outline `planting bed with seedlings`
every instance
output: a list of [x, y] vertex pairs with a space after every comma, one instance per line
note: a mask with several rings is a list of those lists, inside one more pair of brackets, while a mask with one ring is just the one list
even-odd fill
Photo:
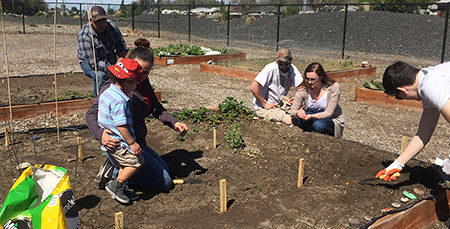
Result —
[[[184, 120], [190, 128], [189, 132], [183, 137], [153, 118], [148, 119], [147, 143], [160, 154], [169, 167], [172, 178], [185, 180], [184, 184], [174, 185], [166, 194], [131, 186], [141, 198], [130, 206], [124, 206], [112, 199], [106, 191], [100, 191], [92, 186], [92, 180], [104, 158], [100, 151], [98, 142], [90, 139], [90, 135], [83, 129], [83, 160], [79, 162], [69, 160], [77, 154], [77, 147], [59, 147], [46, 149], [46, 161], [41, 146], [37, 157], [30, 155], [21, 159], [32, 164], [36, 160], [67, 168], [74, 187], [80, 228], [111, 228], [114, 224], [114, 213], [120, 211], [124, 213], [124, 225], [128, 228], [220, 228], [290, 227], [301, 228], [349, 228], [348, 218], [358, 218], [362, 225], [368, 223], [363, 217], [379, 217], [383, 208], [391, 207], [392, 202], [400, 203], [404, 190], [413, 193], [414, 188], [423, 190], [425, 195], [436, 194], [443, 190], [443, 184], [433, 170], [425, 164], [415, 161], [408, 163], [398, 180], [390, 183], [374, 179], [360, 183], [365, 179], [374, 177], [377, 172], [396, 158], [393, 154], [362, 144], [313, 133], [304, 133], [298, 128], [252, 118], [239, 101], [228, 99], [219, 104], [219, 111], [213, 111], [203, 108], [197, 110], [185, 109], [177, 113], [177, 117]], [[61, 131], [59, 143], [55, 132], [22, 134], [7, 148], [3, 143], [0, 147], [2, 168], [1, 201], [3, 201], [9, 189], [19, 174], [11, 147], [32, 149], [31, 139], [41, 138], [33, 143], [53, 146], [75, 146], [76, 130]], [[219, 184], [221, 179], [226, 179], [227, 211], [220, 214], [220, 191]], [[298, 188], [299, 161], [304, 158], [303, 186]], [[431, 228], [440, 228], [443, 224], [436, 224]], [[411, 199], [401, 207], [416, 201]], [[46, 121], [53, 125], [54, 119]], [[217, 140], [214, 146], [214, 132]], [[77, 166], [77, 176], [73, 175]], [[22, 147], [27, 142], [29, 147]], [[419, 199], [424, 197], [416, 195]]]

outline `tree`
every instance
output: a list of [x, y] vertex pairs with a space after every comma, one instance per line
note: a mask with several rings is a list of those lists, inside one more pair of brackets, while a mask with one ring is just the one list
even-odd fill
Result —
[[26, 15], [34, 15], [39, 11], [43, 12], [47, 12], [48, 10], [48, 4], [44, 1], [46, 0], [25, 0], [18, 2], [18, 0], [15, 4], [14, 1], [8, 2], [1, 1], [2, 6], [5, 13], [13, 13], [20, 14], [24, 13]]
[[[381, 5], [375, 5], [371, 6], [372, 11], [373, 10], [378, 10], [394, 12], [407, 13], [417, 13], [420, 8], [424, 6], [424, 5], [403, 4], [406, 3], [431, 3], [436, 1], [428, 0], [417, 0], [419, 1], [413, 0], [369, 0], [365, 2], [373, 3], [377, 3]], [[386, 5], [382, 3], [387, 3], [390, 5]]]

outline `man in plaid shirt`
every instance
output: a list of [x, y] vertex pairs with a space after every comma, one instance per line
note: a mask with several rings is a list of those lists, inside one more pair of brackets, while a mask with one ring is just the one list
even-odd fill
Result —
[[[89, 9], [91, 17], [88, 23], [80, 31], [77, 38], [78, 42], [78, 57], [81, 68], [85, 75], [93, 79], [94, 85], [94, 96], [97, 97], [97, 84], [99, 90], [101, 86], [107, 79], [106, 73], [107, 67], [115, 64], [121, 61], [125, 56], [128, 51], [126, 44], [120, 31], [113, 21], [107, 19], [106, 11], [100, 6], [94, 6]], [[93, 46], [91, 42], [94, 42], [95, 52], [95, 62], [94, 59]], [[96, 83], [95, 64], [97, 67], [97, 81]], [[91, 34], [90, 25], [92, 28], [92, 37]]]

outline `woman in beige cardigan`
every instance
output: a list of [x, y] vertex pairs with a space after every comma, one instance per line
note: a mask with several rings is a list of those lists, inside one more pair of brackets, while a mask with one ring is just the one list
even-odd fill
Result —
[[341, 138], [344, 126], [344, 120], [341, 107], [338, 104], [340, 96], [340, 85], [334, 80], [328, 77], [323, 68], [319, 63], [311, 63], [305, 70], [303, 83], [299, 87], [295, 95], [293, 104], [291, 108], [291, 115], [295, 124], [305, 131], [311, 131], [329, 135]]

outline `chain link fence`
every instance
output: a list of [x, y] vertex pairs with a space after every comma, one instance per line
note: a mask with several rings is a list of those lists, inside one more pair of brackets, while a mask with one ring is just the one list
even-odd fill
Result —
[[[249, 53], [259, 50], [268, 57], [272, 57], [278, 48], [284, 47], [291, 49], [295, 57], [312, 60], [323, 59], [337, 59], [357, 62], [361, 61], [390, 62], [397, 60], [403, 60], [416, 65], [424, 66], [436, 64], [450, 60], [450, 53], [447, 34], [449, 3], [441, 4], [406, 4], [332, 4], [328, 5], [294, 4], [261, 5], [130, 5], [122, 7], [118, 4], [102, 4], [108, 13], [115, 14], [110, 17], [119, 27], [134, 30], [145, 36], [163, 38], [174, 42], [200, 44], [224, 48], [247, 49]], [[57, 24], [67, 24], [83, 26], [87, 23], [86, 10], [93, 4], [67, 3], [63, 5], [58, 5], [58, 9], [67, 9], [63, 16], [57, 16]], [[27, 26], [45, 17], [48, 24], [53, 24], [53, 17], [35, 15], [26, 18], [18, 17], [13, 20], [23, 23], [23, 33], [27, 33]], [[16, 4], [16, 12], [21, 2], [3, 2], [3, 4]], [[116, 13], [121, 7], [123, 18]], [[82, 17], [71, 16], [80, 12]], [[54, 4], [48, 3], [49, 7], [54, 8]]]

